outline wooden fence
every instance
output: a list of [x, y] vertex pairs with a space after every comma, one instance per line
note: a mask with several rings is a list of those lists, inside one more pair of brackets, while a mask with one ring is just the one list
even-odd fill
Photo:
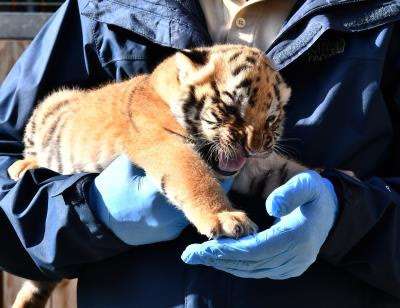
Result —
[[[29, 43], [29, 41], [15, 40], [0, 40], [0, 85], [12, 66], [24, 50]], [[46, 308], [72, 308], [76, 307], [76, 281], [69, 281], [71, 282], [66, 282], [58, 286], [54, 292]], [[9, 308], [13, 302], [18, 291], [23, 281], [24, 280], [4, 272], [0, 272], [0, 308]]]

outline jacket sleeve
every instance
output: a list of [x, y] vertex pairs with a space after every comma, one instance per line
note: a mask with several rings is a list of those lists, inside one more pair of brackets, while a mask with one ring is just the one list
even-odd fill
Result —
[[400, 145], [400, 28], [398, 24], [394, 29], [392, 35], [392, 42], [388, 48], [388, 53], [382, 81], [382, 92], [392, 118], [393, 132], [393, 141], [390, 151], [391, 158], [382, 166], [382, 175], [359, 180], [336, 171], [327, 170], [322, 174], [333, 182], [340, 201], [341, 210], [336, 223], [321, 251], [320, 257], [337, 266], [342, 267], [367, 283], [400, 299]]
[[60, 175], [46, 169], [39, 169], [27, 172], [17, 183], [8, 178], [7, 169], [16, 159], [21, 158], [23, 129], [37, 101], [50, 92], [62, 86], [71, 86], [89, 87], [111, 78], [103, 70], [93, 50], [90, 34], [90, 21], [82, 17], [79, 12], [80, 3], [70, 0], [65, 2], [44, 27], [15, 65], [0, 88], [0, 239], [2, 244], [0, 250], [0, 268], [23, 277], [34, 279], [58, 279], [64, 277], [75, 277], [83, 265], [118, 254], [129, 247], [120, 241], [105, 227], [97, 222], [88, 206], [86, 199], [87, 186], [93, 181], [94, 174], [77, 174], [69, 176]]

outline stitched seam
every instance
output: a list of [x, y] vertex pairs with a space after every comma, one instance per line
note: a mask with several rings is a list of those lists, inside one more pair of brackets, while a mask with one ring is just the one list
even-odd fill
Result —
[[[96, 47], [96, 51], [100, 60], [102, 61], [103, 66], [115, 60], [120, 60], [118, 59], [112, 59], [108, 61], [104, 61], [106, 60], [101, 56], [100, 51], [100, 44], [98, 38], [98, 37], [95, 33], [94, 26], [93, 28], [93, 32], [92, 32], [94, 39]], [[150, 40], [150, 41], [155, 42], [162, 46], [166, 46], [169, 47], [169, 46], [162, 42], [154, 38], [151, 38], [141, 31], [133, 31], [136, 33], [143, 36]], [[100, 21], [94, 17], [93, 17], [90, 15], [84, 15], [88, 18], [95, 21], [98, 24], [102, 23], [103, 24], [109, 24], [106, 22]], [[118, 27], [123, 28], [121, 27], [117, 25]]]
[[[167, 9], [169, 11], [173, 12], [174, 10], [170, 8], [172, 7], [165, 5], [164, 5], [160, 3], [156, 3], [151, 1], [143, 0], [140, 1], [145, 2], [153, 5], [160, 6]], [[129, 5], [130, 4], [126, 4], [126, 5], [131, 6], [132, 5]], [[132, 7], [135, 7], [136, 9], [136, 6], [133, 6], [133, 4]]]
[[[348, 4], [352, 4], [360, 1], [358, 0], [352, 0], [350, 1], [346, 0], [342, 0], [344, 1], [339, 1], [339, 2], [332, 5], [333, 4], [322, 4], [319, 6], [317, 6], [310, 10], [305, 12], [293, 23], [288, 26], [285, 30], [285, 33], [290, 29], [292, 28], [304, 18], [312, 14], [321, 9], [334, 7], [339, 5]], [[282, 33], [281, 33], [277, 36], [280, 37]], [[367, 1], [363, 0], [362, 2], [366, 2]], [[311, 1], [314, 2], [318, 0], [316, 0]]]
[[[304, 51], [305, 50], [315, 42], [315, 41], [311, 40], [302, 48], [296, 52], [296, 53], [289, 57], [285, 57], [287, 58], [281, 61], [280, 62], [280, 66], [285, 66], [293, 61], [299, 57]], [[315, 35], [318, 35], [316, 39], [317, 40], [318, 38], [324, 30], [322, 29]]]
[[[355, 32], [359, 32], [364, 31], [378, 27], [385, 24], [397, 15], [393, 14], [375, 22], [371, 23], [365, 22], [362, 24], [358, 25], [358, 27], [363, 27], [359, 29], [353, 28], [350, 26], [343, 25], [349, 30]], [[320, 37], [321, 33], [324, 29], [323, 27], [313, 36], [317, 39], [310, 41], [302, 48], [296, 53], [281, 59], [278, 63], [282, 66], [285, 66], [289, 63], [298, 57], [300, 53], [304, 52], [304, 48], [308, 48], [310, 45], [314, 44], [316, 40]], [[395, 7], [398, 8], [400, 7], [396, 0], [393, 0], [385, 5], [385, 9], [386, 8], [394, 4]], [[282, 52], [289, 47], [293, 43], [291, 43], [283, 49], [274, 53], [272, 57]], [[350, 1], [346, 3], [351, 3]], [[356, 27], [357, 25], [353, 26]]]
[[102, 55], [101, 56], [100, 49], [99, 41], [98, 34], [97, 36], [98, 30], [96, 33], [95, 27], [98, 26], [99, 28], [99, 22], [95, 19], [88, 17], [89, 18], [94, 21], [93, 23], [92, 30], [92, 34], [95, 47], [95, 50], [98, 57], [102, 64], [102, 67], [106, 66], [103, 64], [106, 62]]
[[[146, 12], [152, 15], [170, 19], [171, 20], [173, 20], [182, 25], [190, 29], [190, 25], [189, 27], [187, 24], [180, 22], [180, 19], [178, 18], [173, 18], [169, 15], [161, 14], [154, 13], [153, 11], [146, 10], [142, 8], [124, 3], [117, 0], [105, 0], [108, 1], [113, 2], [119, 5], [127, 7], [131, 7], [141, 11]], [[158, 4], [152, 2], [143, 0], [145, 2], [152, 4], [156, 6], [161, 6], [165, 8], [169, 11], [175, 14], [174, 10], [167, 6], [160, 4], [156, 3]]]
[[114, 62], [125, 61], [139, 61], [143, 60], [143, 61], [147, 59], [144, 57], [125, 57], [127, 58], [123, 58], [113, 59], [108, 61], [104, 63], [104, 65], [108, 65], [114, 63]]
[[[310, 46], [315, 43], [315, 42], [321, 35], [326, 29], [320, 25], [321, 28], [317, 31], [314, 35], [307, 43], [303, 45], [303, 47], [299, 49], [296, 53], [289, 56], [284, 57], [280, 60], [279, 61], [280, 66], [285, 66], [289, 61], [289, 63], [295, 59], [306, 49]], [[289, 43], [286, 47], [279, 51], [278, 51], [272, 55], [273, 59], [275, 55], [280, 53], [289, 48], [294, 43]]]
[[[175, 18], [171, 18], [171, 16], [159, 14], [157, 14], [153, 12], [135, 6], [131, 6], [127, 4], [120, 2], [116, 0], [106, 0], [106, 1], [115, 3], [115, 4], [126, 7], [133, 7], [138, 10], [141, 11], [145, 12], [151, 15], [166, 18], [168, 18], [168, 20], [177, 22], [179, 24], [192, 31], [194, 30], [190, 27], [190, 26], [185, 23], [181, 23], [180, 19]], [[145, 19], [142, 15], [141, 18]], [[201, 34], [200, 32], [196, 31], [197, 32], [200, 34]], [[148, 19], [146, 20], [151, 20], [149, 19]], [[90, 1], [93, 2], [92, 0]]]
[[366, 17], [370, 15], [366, 14], [362, 17], [357, 19], [360, 20], [361, 18], [361, 21], [353, 21], [344, 23], [343, 26], [348, 29], [355, 31], [361, 31], [377, 27], [384, 24], [389, 20], [395, 18], [393, 19], [398, 19], [399, 17], [396, 18], [396, 12], [394, 12], [395, 9], [399, 10], [400, 8], [400, 4], [398, 4], [398, 1], [394, 0], [395, 1], [388, 2], [385, 6], [371, 9], [368, 13], [371, 13], [380, 10], [388, 9], [392, 8], [393, 11], [392, 11], [390, 15], [386, 16], [381, 19], [377, 20], [370, 22], [372, 21], [365, 20]]
[[[153, 37], [149, 37], [145, 32], [138, 30], [136, 30], [132, 32], [134, 32], [143, 36], [154, 42], [158, 43], [160, 45], [170, 47], [170, 46]], [[112, 23], [100, 20], [95, 17], [94, 14], [83, 14], [83, 15], [92, 20], [96, 21], [97, 23], [112, 24], [114, 23]], [[201, 34], [201, 33], [197, 31], [193, 31], [193, 29], [184, 24], [180, 23], [181, 26], [184, 26], [184, 29], [180, 29], [180, 30], [185, 32], [188, 34], [195, 32], [199, 34]], [[146, 21], [152, 21], [149, 19], [147, 19], [142, 16], [142, 19]], [[115, 24], [115, 26], [117, 26], [121, 28], [125, 28], [123, 27]], [[99, 45], [97, 42], [97, 47], [99, 50]], [[133, 30], [127, 29], [131, 31]], [[172, 21], [172, 20], [173, 19], [169, 20]]]

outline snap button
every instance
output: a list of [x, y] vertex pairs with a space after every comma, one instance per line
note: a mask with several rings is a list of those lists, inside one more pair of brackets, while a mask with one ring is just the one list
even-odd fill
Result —
[[240, 17], [236, 19], [235, 23], [238, 28], [244, 28], [246, 25], [246, 20], [242, 17]]

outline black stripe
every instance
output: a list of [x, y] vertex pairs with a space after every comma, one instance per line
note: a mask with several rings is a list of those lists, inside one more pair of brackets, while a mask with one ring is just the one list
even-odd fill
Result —
[[200, 134], [199, 125], [197, 120], [200, 116], [202, 109], [204, 106], [204, 104], [198, 104], [198, 103], [195, 96], [195, 90], [194, 86], [191, 86], [189, 91], [189, 95], [188, 97], [183, 104], [182, 108], [184, 119], [185, 124], [188, 132], [190, 135], [195, 136], [195, 139], [198, 139]]
[[194, 118], [196, 121], [200, 120], [200, 117], [201, 111], [204, 107], [205, 101], [205, 97], [203, 97], [199, 100], [201, 101], [198, 101], [196, 105], [197, 107], [197, 111], [194, 116]]
[[224, 91], [221, 93], [227, 96], [233, 101], [234, 101], [234, 96], [230, 93], [228, 91]]
[[276, 74], [275, 75], [275, 82], [278, 83], [282, 83], [283, 81], [281, 77], [280, 77], [278, 73]]
[[47, 133], [44, 139], [42, 140], [41, 147], [44, 148], [48, 146], [52, 138], [60, 123], [60, 119], [63, 118], [61, 117], [67, 113], [65, 110], [64, 112], [60, 112], [54, 120], [53, 118], [53, 123], [47, 131]]
[[219, 116], [215, 111], [211, 111], [211, 113], [217, 122], [221, 122], [221, 118]]
[[252, 91], [252, 93], [250, 97], [248, 102], [251, 107], [253, 107], [255, 105], [256, 101], [256, 96], [258, 92], [258, 87], [254, 87]]
[[273, 88], [274, 92], [274, 94], [278, 102], [282, 101], [281, 100], [281, 96], [280, 89], [279, 89], [277, 84], [274, 84]]
[[225, 118], [227, 114], [226, 109], [226, 105], [224, 104], [218, 104], [217, 107], [218, 111], [220, 112], [223, 117], [224, 118]]
[[256, 59], [254, 57], [248, 56], [246, 57], [246, 61], [251, 63], [254, 64], [256, 63]]
[[53, 143], [52, 147], [56, 147], [55, 156], [56, 166], [56, 170], [60, 173], [62, 174], [64, 170], [64, 167], [62, 163], [62, 157], [61, 148], [60, 144], [62, 140], [63, 130], [66, 124], [66, 118], [64, 118], [59, 127], [57, 131], [57, 136], [55, 142], [55, 146]]
[[213, 104], [217, 104], [221, 101], [220, 98], [215, 97], [211, 97], [211, 103]]
[[71, 147], [69, 150], [70, 153], [69, 158], [69, 163], [71, 164], [71, 168], [72, 168], [74, 173], [76, 173], [80, 172], [80, 165], [79, 168], [74, 167], [78, 164], [76, 164], [75, 156], [75, 152], [76, 151], [70, 150], [76, 148], [74, 147], [75, 135], [74, 137], [71, 133], [70, 135], [69, 146]]
[[243, 65], [240, 65], [233, 70], [232, 73], [233, 76], [236, 76], [241, 73], [241, 72], [251, 68], [250, 66], [246, 64], [241, 64]]
[[213, 90], [214, 91], [217, 98], [220, 98], [220, 92], [218, 88], [215, 80], [214, 79], [211, 83], [211, 86]]
[[167, 177], [166, 175], [163, 175], [161, 179], [161, 190], [164, 195], [167, 195], [166, 187]]
[[243, 123], [244, 121], [245, 120], [241, 117], [238, 106], [232, 106], [223, 104], [219, 104], [218, 107], [221, 113], [223, 113], [226, 117], [231, 116], [233, 116], [234, 117], [236, 122], [239, 123]]
[[246, 95], [249, 96], [250, 94], [252, 89], [250, 88], [252, 87], [248, 87], [246, 91]]
[[251, 86], [252, 82], [253, 81], [249, 78], [246, 78], [242, 80], [236, 87], [237, 88], [246, 88]]
[[34, 140], [31, 138], [34, 136], [25, 136], [24, 141], [25, 148], [33, 147], [34, 145]]
[[31, 156], [36, 156], [37, 154], [37, 152], [35, 150], [31, 149], [25, 149], [24, 152], [24, 157]]
[[58, 102], [54, 105], [51, 106], [51, 108], [47, 109], [43, 116], [41, 125], [43, 126], [46, 122], [48, 118], [56, 112], [58, 112], [67, 105], [73, 101], [77, 100], [75, 99], [73, 100], [65, 100]]
[[104, 168], [101, 164], [97, 163], [96, 163], [94, 167], [94, 168], [96, 171], [97, 172], [101, 172]]
[[271, 101], [272, 100], [272, 96], [270, 92], [269, 92], [265, 95], [267, 96], [267, 100]]
[[190, 50], [181, 50], [180, 52], [182, 53], [190, 59], [193, 63], [201, 65], [205, 65], [208, 61], [209, 52], [207, 50], [203, 50], [194, 49]]
[[24, 139], [24, 143], [25, 149], [29, 148], [34, 146], [34, 139], [36, 131], [36, 122], [37, 112], [34, 112], [29, 120], [25, 130], [24, 136], [23, 141]]
[[229, 62], [235, 61], [240, 55], [241, 53], [241, 51], [237, 51], [239, 52], [235, 52], [229, 59]]
[[[36, 124], [37, 112], [34, 112], [27, 126], [27, 130], [26, 130], [25, 135], [26, 137], [29, 133], [31, 138], [34, 138], [36, 131]], [[28, 130], [29, 128], [29, 132]], [[30, 139], [29, 137], [28, 139]]]
[[250, 50], [251, 54], [254, 56], [258, 56], [259, 54], [259, 53], [253, 50]]

